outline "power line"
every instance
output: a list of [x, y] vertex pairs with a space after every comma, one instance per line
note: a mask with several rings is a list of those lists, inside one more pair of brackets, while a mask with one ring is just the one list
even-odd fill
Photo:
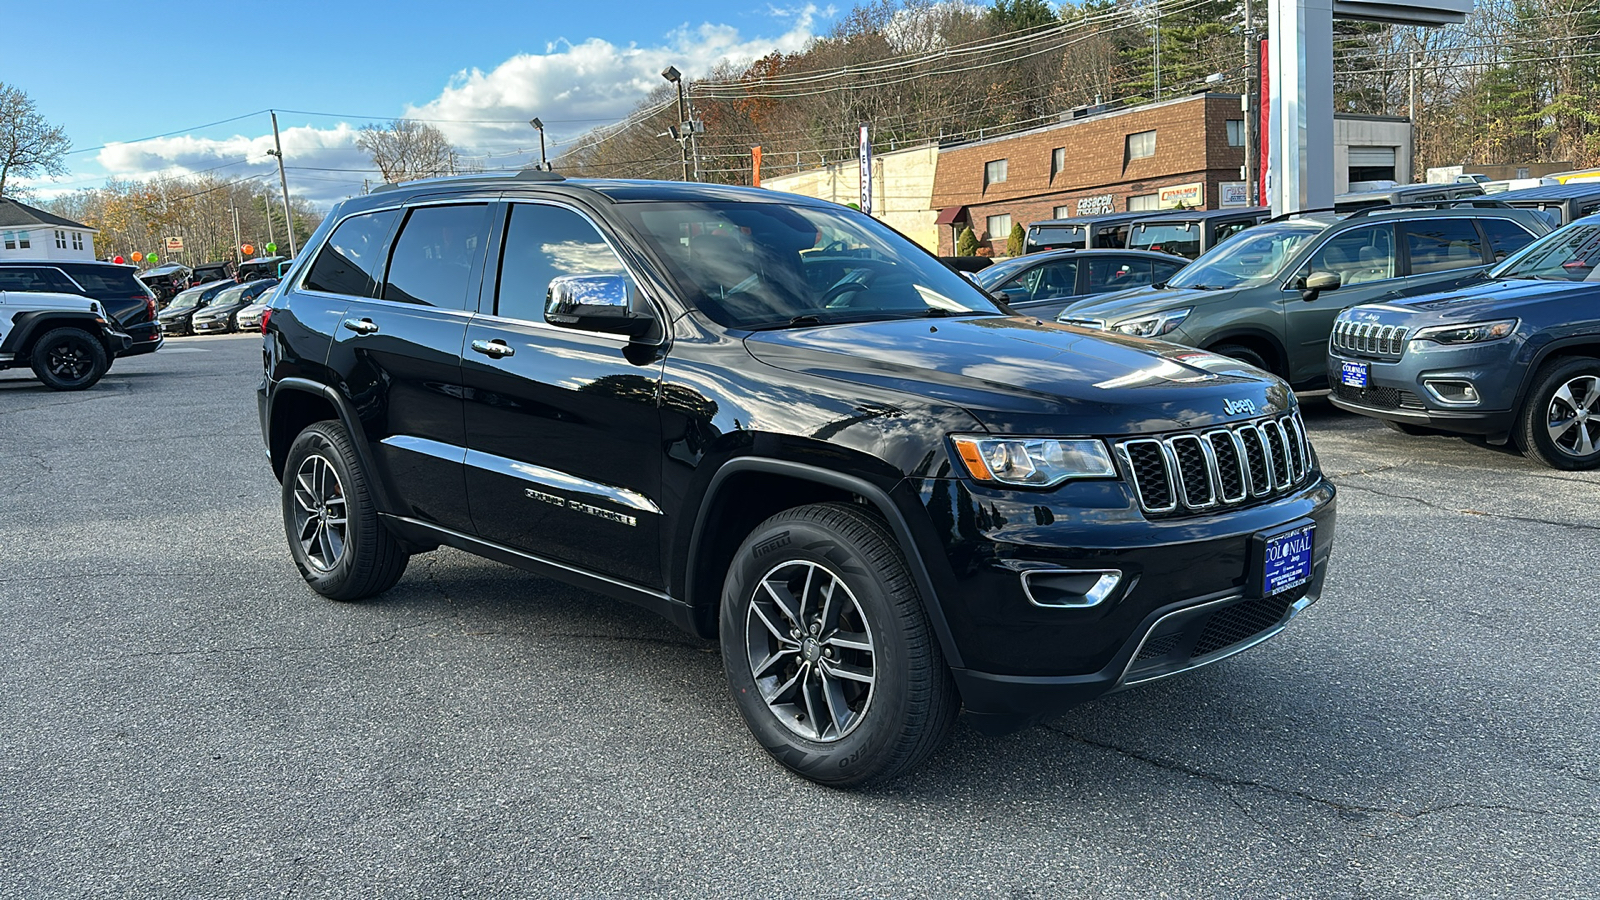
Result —
[[[121, 145], [130, 145], [192, 132], [268, 113], [270, 110], [263, 109], [226, 119], [156, 135], [127, 141], [115, 141], [111, 143]], [[91, 152], [108, 148], [112, 144], [104, 144], [99, 146], [70, 151], [66, 155]]]

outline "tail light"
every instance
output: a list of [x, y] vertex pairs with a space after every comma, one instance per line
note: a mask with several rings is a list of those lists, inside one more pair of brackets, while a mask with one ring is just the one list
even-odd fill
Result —
[[260, 330], [263, 335], [267, 333], [268, 326], [273, 310], [270, 306], [262, 311], [260, 322]]
[[155, 297], [146, 295], [137, 296], [133, 299], [141, 299], [145, 300], [146, 308], [147, 313], [151, 321], [155, 321], [158, 314], [158, 304]]

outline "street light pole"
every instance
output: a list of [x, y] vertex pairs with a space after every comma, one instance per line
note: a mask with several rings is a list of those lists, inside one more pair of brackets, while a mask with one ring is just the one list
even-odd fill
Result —
[[676, 86], [679, 117], [679, 126], [675, 130], [675, 136], [680, 144], [682, 180], [690, 181], [690, 173], [689, 146], [685, 130], [691, 128], [688, 119], [687, 106], [681, 74], [675, 67], [669, 66], [661, 72], [661, 76]]
[[242, 249], [242, 240], [240, 232], [240, 225], [239, 214], [237, 206], [230, 202], [229, 210], [232, 214], [233, 228], [235, 236], [235, 248], [237, 264], [242, 265], [243, 260]]
[[275, 149], [268, 151], [269, 155], [276, 157], [282, 192], [282, 197], [291, 258], [297, 254], [296, 241], [292, 220], [289, 191], [287, 187], [286, 177], [279, 130], [275, 109], [271, 113], [274, 135]]
[[529, 124], [539, 132], [540, 144], [540, 169], [543, 171], [549, 171], [549, 166], [546, 156], [546, 146], [544, 126], [540, 118], [536, 117], [529, 120]]

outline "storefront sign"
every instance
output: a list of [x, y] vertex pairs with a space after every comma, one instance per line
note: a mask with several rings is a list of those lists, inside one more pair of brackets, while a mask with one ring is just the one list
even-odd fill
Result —
[[1106, 214], [1114, 212], [1115, 195], [1105, 194], [1081, 198], [1077, 199], [1075, 215], [1082, 216]]
[[1159, 208], [1175, 208], [1196, 209], [1205, 205], [1205, 183], [1192, 183], [1161, 188], [1159, 192]]
[[1245, 182], [1225, 182], [1220, 184], [1220, 207], [1243, 207], [1249, 205], [1249, 198]]

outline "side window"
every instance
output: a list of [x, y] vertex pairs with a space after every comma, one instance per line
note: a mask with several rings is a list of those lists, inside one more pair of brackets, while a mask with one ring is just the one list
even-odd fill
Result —
[[376, 278], [381, 262], [380, 256], [384, 242], [398, 213], [394, 209], [350, 217], [338, 226], [314, 261], [304, 281], [305, 289], [362, 297], [373, 297], [376, 292]]
[[1240, 221], [1241, 222], [1227, 223], [1223, 224], [1216, 227], [1211, 245], [1212, 246], [1219, 244], [1233, 235], [1250, 227], [1253, 223], [1246, 221]]
[[[1340, 275], [1343, 287], [1384, 280], [1396, 277], [1393, 224], [1385, 224], [1353, 229], [1336, 235], [1325, 243], [1313, 255], [1309, 264], [1309, 272], [1332, 272]], [[1459, 219], [1469, 225], [1468, 219]]]
[[1460, 217], [1447, 218], [1412, 220], [1404, 223], [1407, 249], [1410, 257], [1410, 270], [1413, 275], [1483, 265], [1482, 243], [1471, 219]]
[[1005, 284], [1007, 288], [1021, 287], [1028, 291], [1028, 299], [1039, 300], [1070, 296], [1076, 294], [1077, 263], [1073, 260], [1059, 260], [1037, 266]]
[[418, 207], [411, 209], [391, 253], [381, 299], [458, 310], [474, 305], [468, 303], [469, 278], [488, 231], [487, 204], [465, 204]]
[[1522, 227], [1506, 219], [1492, 218], [1478, 220], [1488, 239], [1494, 261], [1502, 260], [1534, 240], [1534, 236]]
[[1120, 249], [1126, 248], [1131, 224], [1122, 224], [1111, 226], [1107, 226], [1099, 230], [1096, 242], [1097, 247]]
[[546, 294], [552, 279], [564, 275], [625, 274], [625, 268], [594, 226], [576, 212], [564, 208], [539, 204], [515, 203], [511, 207], [500, 265], [495, 310], [497, 316], [543, 323]]
[[1155, 262], [1153, 265], [1152, 284], [1164, 284], [1183, 268], [1183, 264], [1179, 263]]
[[1133, 260], [1112, 256], [1099, 256], [1089, 260], [1089, 278], [1088, 293], [1093, 294], [1109, 293], [1135, 287], [1147, 286], [1152, 283], [1152, 268], [1150, 260]]

